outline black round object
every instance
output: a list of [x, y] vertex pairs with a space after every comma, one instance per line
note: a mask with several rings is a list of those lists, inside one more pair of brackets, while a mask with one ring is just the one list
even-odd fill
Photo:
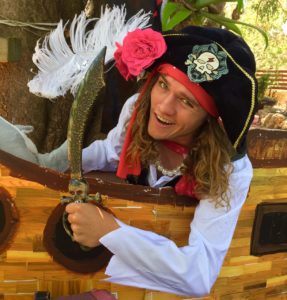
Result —
[[49, 300], [50, 298], [50, 293], [47, 291], [39, 291], [35, 292], [34, 296], [34, 300]]

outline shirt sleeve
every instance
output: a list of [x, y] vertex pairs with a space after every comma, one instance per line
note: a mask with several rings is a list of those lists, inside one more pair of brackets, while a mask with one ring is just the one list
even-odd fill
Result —
[[252, 175], [252, 167], [247, 155], [241, 159], [233, 163], [234, 169], [229, 181], [230, 191], [230, 210], [222, 207], [216, 208], [214, 204], [207, 199], [202, 199], [196, 207], [194, 217], [191, 223], [188, 244], [183, 247], [177, 247], [174, 242], [160, 235], [126, 225], [119, 221], [120, 227], [101, 238], [100, 242], [114, 254], [111, 259], [106, 269], [106, 275], [111, 276], [106, 281], [132, 286], [172, 293], [179, 295], [202, 296], [209, 293], [220, 271], [225, 256], [231, 241], [241, 208], [247, 196]]
[[105, 140], [97, 140], [90, 144], [87, 148], [83, 149], [82, 154], [82, 164], [83, 172], [86, 173], [94, 170], [111, 171], [115, 171], [118, 165], [120, 154], [126, 131], [127, 122], [130, 118], [133, 110], [134, 104], [139, 94], [135, 94], [126, 101], [124, 105], [120, 114], [119, 119], [117, 126], [110, 131], [107, 136]]

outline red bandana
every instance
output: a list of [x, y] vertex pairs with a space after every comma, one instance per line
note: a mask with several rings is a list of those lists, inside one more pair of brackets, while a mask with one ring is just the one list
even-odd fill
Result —
[[175, 79], [187, 88], [194, 96], [197, 101], [203, 109], [211, 115], [216, 118], [220, 117], [219, 116], [214, 100], [199, 84], [191, 81], [186, 74], [179, 69], [172, 65], [168, 64], [161, 64], [158, 68], [158, 72], [162, 74], [168, 75], [173, 78]]

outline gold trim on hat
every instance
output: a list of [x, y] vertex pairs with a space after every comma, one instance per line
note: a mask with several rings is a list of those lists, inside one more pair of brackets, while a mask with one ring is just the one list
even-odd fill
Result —
[[176, 36], [190, 36], [190, 34], [186, 33], [169, 33], [167, 34], [162, 34], [163, 37]]
[[221, 45], [215, 42], [227, 55], [237, 68], [251, 81], [251, 103], [250, 110], [248, 115], [244, 126], [241, 132], [236, 140], [233, 145], [234, 148], [236, 149], [238, 145], [240, 140], [244, 134], [247, 128], [251, 118], [253, 112], [255, 107], [255, 81], [253, 77], [237, 63], [225, 48]]

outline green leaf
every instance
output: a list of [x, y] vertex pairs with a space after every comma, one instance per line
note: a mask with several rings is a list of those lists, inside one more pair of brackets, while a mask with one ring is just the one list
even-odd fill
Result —
[[192, 25], [201, 26], [202, 26], [203, 23], [205, 19], [206, 18], [199, 13], [194, 13], [192, 17]]
[[[233, 20], [222, 16], [212, 14], [205, 12], [201, 12], [201, 14], [208, 18], [213, 20], [219, 23], [220, 22], [224, 22], [230, 26], [230, 24], [234, 24], [243, 25], [254, 29], [258, 31], [263, 37], [265, 41], [265, 48], [269, 47], [268, 46], [268, 37], [265, 31], [258, 27], [254, 25], [243, 22], [237, 20]], [[213, 19], [215, 18], [215, 15], [217, 20]]]
[[224, 22], [226, 23], [222, 24], [223, 25], [228, 29], [236, 33], [241, 36], [242, 36], [242, 33], [240, 29], [236, 24]]
[[171, 16], [179, 9], [180, 5], [176, 3], [172, 2], [168, 2], [164, 7], [163, 13], [162, 16], [162, 25], [163, 31], [169, 30], [167, 29], [166, 28]]
[[195, 4], [195, 8], [200, 9], [208, 6], [209, 5], [214, 5], [224, 2], [237, 2], [241, 0], [226, 0], [228, 1], [224, 0], [196, 0]]
[[162, 27], [163, 31], [171, 30], [173, 28], [178, 24], [180, 23], [189, 17], [192, 13], [192, 11], [183, 7], [181, 4], [179, 4], [172, 2], [168, 2], [165, 7], [163, 12], [162, 21]]
[[170, 30], [183, 21], [189, 17], [192, 13], [193, 12], [187, 9], [182, 9], [178, 11], [170, 18], [170, 19], [168, 23], [166, 25], [166, 29], [163, 31]]
[[237, 8], [240, 14], [241, 13], [243, 12], [244, 4], [244, 0], [237, 0]]
[[241, 36], [242, 36], [242, 32], [241, 31], [237, 25], [233, 23], [224, 21], [222, 19], [219, 15], [206, 13], [202, 12], [201, 11], [201, 15], [205, 16], [205, 17], [210, 19], [210, 20], [214, 21], [219, 24], [224, 26], [228, 29], [231, 30]]

